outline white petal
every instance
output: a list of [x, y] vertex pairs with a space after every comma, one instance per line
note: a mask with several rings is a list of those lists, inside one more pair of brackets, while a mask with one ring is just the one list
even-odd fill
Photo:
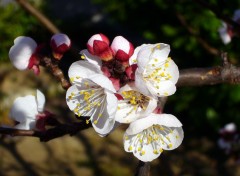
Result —
[[[76, 107], [79, 102], [80, 101], [74, 100], [76, 101], [70, 101], [69, 98], [71, 96], [74, 94], [75, 95], [79, 93], [79, 91], [76, 85], [71, 85], [73, 86], [69, 87], [66, 93], [66, 102], [70, 110], [73, 111]], [[76, 111], [75, 114], [77, 114]]]
[[168, 57], [170, 50], [170, 46], [168, 44], [160, 43], [159, 44], [155, 44], [153, 50], [152, 55], [151, 53], [151, 58], [149, 59], [154, 60], [156, 58], [158, 59], [158, 63], [159, 61], [160, 63], [165, 61]]
[[110, 118], [114, 118], [117, 110], [117, 106], [118, 100], [116, 96], [111, 92], [105, 90], [107, 104], [108, 116]]
[[169, 65], [166, 69], [165, 67], [166, 71], [164, 71], [173, 77], [168, 80], [172, 81], [175, 85], [176, 84], [179, 78], [179, 71], [178, 67], [172, 59], [170, 59], [168, 63], [169, 63]]
[[43, 93], [39, 90], [37, 90], [37, 104], [38, 112], [43, 112], [45, 104], [45, 97]]
[[66, 34], [59, 33], [54, 35], [53, 35], [51, 39], [52, 40], [54, 40], [57, 46], [57, 47], [63, 44], [66, 44], [68, 47], [71, 43], [71, 42], [69, 38]]
[[105, 75], [99, 74], [94, 74], [96, 75], [89, 76], [89, 79], [95, 83], [103, 88], [108, 90], [114, 93], [116, 92], [116, 91], [112, 83]]
[[153, 114], [153, 113], [148, 116], [144, 118], [137, 120], [131, 123], [126, 131], [126, 134], [129, 135], [133, 135], [139, 133], [145, 129], [149, 128], [150, 127], [155, 124], [156, 125], [163, 125], [169, 127], [181, 127], [182, 125], [180, 121], [174, 116], [170, 114]]
[[129, 59], [129, 65], [137, 64], [137, 56], [139, 52], [141, 49], [142, 48], [148, 45], [151, 45], [149, 44], [142, 44], [142, 45], [137, 47], [137, 49], [136, 47], [133, 54]]
[[107, 116], [104, 120], [98, 121], [98, 123], [96, 124], [92, 123], [94, 129], [100, 136], [104, 136], [108, 134], [112, 131], [113, 128], [115, 123], [115, 119], [107, 118]]
[[157, 106], [157, 102], [158, 100], [152, 97], [149, 97], [150, 99], [149, 103], [146, 109], [142, 114], [142, 116], [147, 116], [155, 110]]
[[93, 64], [99, 67], [99, 71], [101, 69], [102, 63], [101, 59], [97, 56], [95, 56], [89, 53], [87, 49], [83, 49], [85, 50], [80, 51], [80, 55], [81, 53], [85, 58], [83, 59], [85, 59], [92, 64]]
[[144, 162], [150, 162], [155, 159], [159, 157], [161, 153], [159, 151], [158, 154], [154, 154], [153, 151], [154, 151], [152, 146], [150, 145], [144, 145], [142, 149], [145, 153], [143, 154], [140, 153], [142, 152], [133, 152], [134, 156], [138, 158], [140, 160]]
[[103, 41], [103, 39], [100, 34], [96, 34], [94, 35], [88, 40], [87, 44], [91, 46], [92, 48], [93, 46], [94, 39], [95, 40]]
[[128, 136], [125, 132], [123, 140], [124, 144], [124, 148], [126, 152], [132, 152], [136, 158], [137, 157], [140, 160], [144, 162], [149, 162], [155, 159], [160, 156], [161, 152], [159, 150], [157, 154], [154, 153], [154, 151], [153, 146], [150, 144], [143, 144], [142, 146], [137, 135]]
[[233, 132], [237, 130], [236, 124], [232, 122], [232, 123], [227, 124], [224, 126], [224, 130], [228, 132]]
[[219, 34], [221, 39], [224, 44], [227, 44], [231, 42], [231, 36], [228, 34], [227, 29], [227, 24], [224, 22], [222, 22], [222, 27], [218, 29]]
[[152, 95], [149, 90], [146, 84], [146, 82], [147, 81], [143, 80], [142, 72], [141, 74], [138, 69], [137, 69], [135, 73], [135, 85], [139, 91], [140, 92], [145, 95], [148, 96], [152, 96]]
[[111, 48], [115, 54], [118, 50], [123, 50], [127, 55], [130, 49], [130, 46], [129, 41], [124, 38], [125, 37], [120, 36], [116, 36], [113, 40], [111, 46]]
[[23, 97], [19, 97], [14, 101], [13, 106], [12, 106], [10, 111], [10, 115], [12, 119], [21, 123], [26, 121], [26, 119], [30, 119], [35, 120], [38, 113], [37, 109], [37, 105], [36, 101], [35, 96], [30, 95]]
[[[173, 95], [176, 91], [176, 87], [175, 84], [170, 81], [162, 81], [155, 85], [157, 86], [154, 86], [151, 82], [147, 81], [146, 84], [146, 85], [148, 89], [150, 93], [151, 91], [152, 96], [156, 96], [161, 97]], [[155, 87], [158, 86], [158, 88]]]
[[[169, 142], [167, 146], [165, 145], [164, 145], [161, 147], [165, 150], [171, 150], [175, 149], [182, 143], [184, 136], [183, 130], [182, 127], [172, 127], [171, 130], [172, 128], [172, 132], [165, 136], [169, 137], [168, 138], [170, 142]], [[170, 143], [171, 147], [169, 145]]]
[[95, 65], [90, 63], [91, 62], [85, 61], [76, 61], [78, 62], [74, 62], [70, 67], [68, 73], [68, 75], [70, 79], [78, 77], [83, 78], [87, 78], [92, 75], [96, 74], [100, 74], [102, 73], [98, 66]]
[[[115, 122], [115, 115], [117, 108], [117, 100], [116, 96], [112, 93], [105, 91], [106, 97], [106, 106], [104, 110], [101, 115], [101, 117], [99, 117], [100, 112], [100, 108], [95, 112], [92, 118], [92, 124], [96, 132], [103, 136], [111, 132], [114, 126]], [[98, 121], [97, 122], [97, 123], [94, 122]]]
[[167, 58], [170, 51], [170, 46], [166, 44], [160, 43], [159, 43], [157, 44], [148, 45], [142, 48], [139, 52], [137, 56], [137, 62], [139, 70], [139, 72], [143, 72], [145, 69], [147, 65], [151, 60], [155, 60], [156, 59], [159, 61], [156, 61], [161, 63], [164, 62]]
[[130, 123], [134, 121], [140, 117], [141, 115], [139, 112], [137, 115], [137, 111], [136, 109], [135, 111], [133, 106], [128, 104], [127, 102], [123, 100], [124, 101], [119, 101], [118, 106], [119, 109], [117, 111], [115, 115], [115, 118], [117, 122], [124, 123]]
[[24, 122], [20, 123], [13, 128], [25, 130], [31, 130], [35, 128], [36, 126], [36, 121], [34, 120], [27, 120]]
[[37, 45], [35, 41], [29, 37], [19, 36], [21, 37], [17, 37], [14, 41], [14, 45], [10, 48], [9, 55], [9, 57], [12, 63], [16, 68], [20, 70], [24, 70], [27, 69], [29, 62], [29, 60], [33, 53], [35, 52]]
[[153, 51], [153, 46], [151, 45], [147, 45], [143, 47], [142, 47], [138, 53], [137, 58], [137, 63], [139, 71], [140, 72], [142, 73], [145, 69], [145, 68], [147, 65], [150, 59], [150, 57]]

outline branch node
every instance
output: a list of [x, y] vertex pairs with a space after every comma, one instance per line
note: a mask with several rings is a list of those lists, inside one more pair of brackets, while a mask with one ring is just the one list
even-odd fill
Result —
[[228, 67], [232, 64], [229, 63], [228, 56], [227, 52], [225, 52], [221, 51], [221, 58], [223, 63], [223, 67]]

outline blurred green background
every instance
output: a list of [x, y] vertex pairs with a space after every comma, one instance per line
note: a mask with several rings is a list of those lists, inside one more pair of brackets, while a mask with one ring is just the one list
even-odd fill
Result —
[[[67, 34], [80, 49], [86, 48], [86, 42], [93, 34], [102, 33], [108, 36], [111, 40], [118, 35], [122, 35], [136, 46], [146, 43], [168, 43], [171, 47], [170, 55], [177, 64], [180, 69], [196, 67], [209, 67], [223, 64], [219, 55], [213, 54], [211, 49], [227, 52], [232, 63], [239, 65], [240, 47], [238, 38], [233, 38], [230, 44], [224, 45], [219, 37], [218, 30], [222, 22], [210, 11], [204, 8], [194, 1], [184, 0], [143, 0], [135, 1], [127, 0], [123, 1], [119, 0], [94, 0], [90, 1], [84, 0], [53, 0], [49, 1], [37, 0], [30, 3], [44, 14], [62, 31]], [[220, 85], [197, 87], [184, 87], [178, 88], [177, 92], [169, 98], [164, 112], [174, 114], [183, 123], [185, 138], [181, 147], [174, 151], [165, 153], [152, 163], [152, 175], [236, 175], [240, 175], [240, 169], [233, 156], [228, 156], [216, 146], [219, 137], [218, 130], [227, 123], [235, 122], [239, 128], [240, 122], [240, 85]], [[11, 139], [1, 140], [0, 159], [0, 175], [13, 175], [18, 173], [24, 175], [133, 175], [137, 163], [132, 154], [124, 153], [121, 139], [124, 129], [119, 129], [107, 138], [99, 138], [92, 130], [88, 130], [75, 137], [65, 137], [46, 144], [41, 144], [35, 139], [18, 138], [14, 143]], [[15, 1], [0, 0], [0, 82], [1, 120], [2, 124], [8, 123], [8, 110], [15, 96], [39, 88], [47, 95], [48, 102], [47, 106], [57, 114], [67, 113], [69, 117], [73, 118], [73, 114], [69, 112], [65, 104], [64, 92], [58, 84], [44, 70], [40, 77], [36, 77], [29, 70], [24, 73], [16, 70], [9, 64], [8, 52], [15, 38], [20, 35], [30, 36], [40, 43], [50, 41], [51, 33], [32, 16], [22, 8]], [[240, 1], [211, 0], [207, 2], [215, 7], [225, 15], [231, 18], [234, 12], [240, 5]], [[61, 153], [53, 152], [51, 167], [46, 164], [48, 155], [38, 156], [40, 150], [51, 153], [57, 147]], [[67, 71], [68, 65], [77, 59], [68, 54], [61, 62], [61, 67]], [[23, 145], [37, 147], [36, 155], [26, 157], [26, 151], [22, 149]], [[62, 148], [62, 142], [67, 149]], [[8, 159], [8, 152], [12, 159]], [[69, 155], [69, 162], [65, 159]], [[42, 161], [38, 157], [43, 157]], [[31, 166], [29, 170], [27, 165]], [[77, 156], [79, 151], [79, 159]]]

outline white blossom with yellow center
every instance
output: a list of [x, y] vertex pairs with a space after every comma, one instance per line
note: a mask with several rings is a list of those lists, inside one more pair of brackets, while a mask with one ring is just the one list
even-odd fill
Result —
[[148, 162], [153, 160], [160, 156], [163, 150], [172, 150], [178, 147], [182, 142], [184, 135], [181, 122], [174, 116], [170, 114], [150, 114], [148, 117], [142, 118], [131, 123], [124, 135], [123, 142], [124, 140], [124, 147], [125, 151], [133, 153], [135, 157], [144, 162]]
[[153, 96], [162, 97], [171, 95], [175, 93], [176, 89], [175, 83], [176, 84], [179, 77], [179, 71], [177, 66], [174, 62], [168, 55], [170, 51], [170, 46], [162, 43], [156, 44], [144, 44], [136, 48], [134, 53], [130, 60], [130, 64], [137, 63], [138, 67], [135, 73], [135, 84], [138, 89], [144, 94], [149, 96]]
[[[114, 126], [115, 120], [115, 115], [117, 108], [117, 99], [114, 93], [116, 92], [113, 86], [111, 81], [105, 76], [101, 72], [97, 66], [86, 61], [77, 61], [70, 66], [69, 71], [69, 75], [72, 86], [67, 90], [66, 97], [67, 104], [74, 113], [79, 116], [89, 116], [93, 126], [96, 132], [103, 136], [110, 132]], [[88, 119], [85, 123], [89, 123]]]
[[153, 97], [149, 97], [144, 95], [137, 91], [135, 87], [133, 85], [127, 84], [118, 91], [118, 92], [123, 98], [123, 100], [119, 100], [116, 114], [116, 121], [117, 121], [121, 123], [131, 123], [131, 122], [136, 120], [137, 119], [148, 115], [153, 112], [156, 107], [157, 107], [157, 99], [156, 99]]

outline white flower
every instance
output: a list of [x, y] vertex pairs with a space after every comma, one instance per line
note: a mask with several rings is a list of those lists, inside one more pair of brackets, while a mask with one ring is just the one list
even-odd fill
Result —
[[45, 101], [45, 97], [43, 93], [38, 90], [37, 89], [37, 93], [36, 97], [32, 95], [30, 95], [23, 97], [18, 97], [14, 102], [12, 107], [10, 111], [10, 117], [14, 120], [18, 122], [20, 123], [14, 127], [16, 128], [19, 129], [24, 129], [26, 130], [33, 129], [37, 126], [36, 125], [38, 119], [37, 116], [42, 113], [43, 113], [44, 109]]
[[118, 95], [119, 93], [123, 98], [123, 99], [118, 101], [118, 106], [116, 114], [116, 121], [120, 122], [121, 123], [130, 123], [142, 117], [145, 117], [154, 111], [154, 110], [157, 106], [157, 99], [154, 99], [156, 98], [146, 96], [137, 91], [135, 87], [128, 84], [127, 84], [118, 91]]
[[110, 132], [114, 125], [115, 121], [115, 115], [117, 108], [117, 99], [114, 93], [116, 92], [111, 81], [107, 77], [103, 75], [99, 67], [86, 61], [77, 61], [71, 65], [68, 72], [72, 85], [67, 91], [66, 96], [67, 104], [74, 113], [79, 116], [89, 116], [95, 131], [101, 135], [104, 135]]
[[9, 53], [9, 57], [12, 63], [16, 68], [20, 70], [24, 70], [28, 68], [30, 61], [30, 60], [34, 53], [37, 47], [37, 44], [32, 38], [23, 36], [19, 36], [14, 40], [14, 44], [10, 49]]
[[137, 65], [138, 67], [135, 73], [135, 84], [138, 89], [145, 95], [150, 96], [155, 96], [159, 97], [168, 96], [174, 94], [176, 90], [175, 84], [177, 83], [179, 76], [179, 71], [177, 66], [174, 62], [168, 55], [170, 51], [170, 46], [162, 43], [156, 44], [144, 44], [136, 48], [134, 53], [130, 60], [130, 64], [134, 64], [137, 60]]
[[230, 29], [229, 31], [228, 25], [224, 22], [222, 22], [222, 26], [218, 29], [219, 34], [222, 41], [225, 45], [231, 42], [231, 37], [232, 39], [231, 33], [228, 33], [232, 31]]
[[150, 114], [148, 117], [137, 120], [130, 124], [129, 128], [126, 131], [124, 135], [124, 147], [125, 151], [133, 153], [135, 157], [142, 161], [147, 162], [151, 161], [159, 157], [163, 150], [172, 150], [178, 147], [182, 142], [184, 135], [181, 122], [174, 116], [170, 114]]

